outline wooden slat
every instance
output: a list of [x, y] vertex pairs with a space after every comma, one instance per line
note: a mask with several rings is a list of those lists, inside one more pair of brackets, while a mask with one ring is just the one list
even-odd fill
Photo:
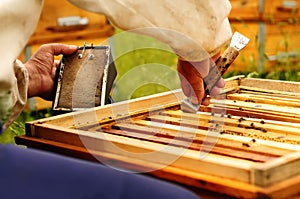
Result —
[[268, 93], [269, 90], [265, 90], [265, 92], [254, 91], [256, 90], [254, 88], [252, 92], [251, 89], [248, 90], [241, 89], [244, 87], [242, 86], [241, 86], [239, 91], [237, 92], [240, 94], [246, 94], [262, 96], [262, 95], [268, 98], [269, 97], [275, 97], [284, 99], [289, 100], [296, 100], [294, 101], [300, 100], [299, 95], [298, 97], [297, 93], [280, 93], [282, 92], [275, 93], [277, 92], [272, 93], [272, 91]]
[[200, 109], [201, 111], [210, 112], [214, 111], [217, 112], [227, 112], [227, 114], [236, 115], [238, 115], [244, 117], [251, 117], [261, 119], [265, 119], [281, 121], [290, 122], [300, 123], [300, 115], [296, 112], [299, 111], [295, 108], [287, 107], [274, 106], [266, 104], [253, 104], [245, 102], [230, 100], [226, 100], [226, 102], [222, 101], [218, 102], [216, 99], [214, 102], [215, 103], [208, 106], [201, 106]]
[[[300, 16], [299, 5], [294, 8], [284, 7], [282, 0], [268, 0], [260, 1], [256, 0], [252, 1], [240, 0], [231, 0], [230, 2], [232, 6], [232, 10], [229, 16], [231, 22], [237, 22], [241, 23], [242, 22], [246, 23], [253, 22], [261, 22], [274, 24], [276, 22], [283, 22], [283, 21], [287, 22], [293, 19], [297, 20]], [[264, 8], [263, 10], [260, 8]]]
[[[255, 198], [264, 197], [281, 198], [295, 195], [299, 192], [298, 188], [300, 184], [300, 177], [291, 178], [281, 183], [278, 183], [267, 188], [260, 188], [260, 187], [241, 182], [209, 175], [197, 172], [188, 171], [184, 169], [169, 166], [158, 170], [154, 170], [150, 173], [145, 173], [157, 177], [175, 182], [176, 182], [197, 188], [192, 190], [199, 194], [202, 198], [206, 196], [205, 192], [198, 189], [201, 188], [229, 195], [230, 197], [245, 198]], [[131, 160], [123, 156], [119, 156], [115, 154], [101, 152], [71, 145], [64, 143], [24, 136], [16, 137], [16, 142], [22, 145], [24, 144], [31, 147], [46, 150], [65, 155], [83, 159], [111, 165], [112, 166], [118, 168], [124, 168], [131, 170], [143, 172], [152, 168], [156, 168], [161, 167], [151, 162], [147, 162], [137, 159], [133, 159]], [[216, 194], [212, 197], [223, 198], [228, 198], [228, 197]]]
[[245, 78], [240, 81], [240, 87], [241, 89], [245, 89], [254, 90], [259, 92], [276, 93], [284, 94], [289, 95], [293, 95], [300, 96], [300, 83], [298, 82], [283, 81], [277, 80], [260, 79], [256, 78]]
[[274, 184], [276, 182], [281, 181], [284, 173], [285, 178], [287, 179], [294, 176], [299, 175], [300, 171], [299, 169], [300, 165], [300, 151], [293, 153], [287, 155], [280, 158], [275, 159], [271, 161], [267, 164], [255, 165], [253, 167], [252, 179], [254, 184], [263, 186], [266, 185]]
[[209, 132], [204, 130], [191, 128], [182, 126], [177, 126], [164, 123], [164, 124], [158, 122], [148, 121], [139, 120], [134, 122], [140, 125], [152, 126], [153, 130], [158, 129], [163, 129], [172, 130], [181, 133], [176, 136], [194, 136], [194, 139], [199, 137], [200, 138], [205, 138], [207, 142], [212, 141], [221, 145], [227, 146], [238, 147], [241, 151], [247, 142], [251, 147], [244, 147], [246, 150], [259, 152], [263, 152], [270, 153], [276, 155], [282, 155], [287, 154], [294, 151], [300, 150], [300, 146], [284, 143], [279, 143], [272, 140], [255, 139], [255, 143], [253, 142], [253, 138], [251, 137], [231, 135], [232, 134], [221, 134], [213, 132]]
[[[207, 123], [192, 121], [186, 121], [179, 118], [175, 118], [160, 116], [152, 116], [149, 118], [153, 121], [171, 124], [179, 126], [195, 128], [195, 129], [200, 128], [198, 129], [211, 130], [216, 131], [216, 133], [223, 134], [230, 134], [244, 136], [252, 137], [262, 139], [268, 140], [277, 139], [278, 141], [296, 144], [300, 144], [300, 136], [298, 132], [298, 130], [296, 133], [287, 135], [287, 133], [285, 132], [277, 133], [270, 131], [268, 131], [264, 128], [260, 127], [259, 125], [255, 126], [256, 125], [252, 122], [245, 122], [245, 121], [238, 123], [238, 122], [233, 126], [224, 125], [223, 122], [219, 123], [211, 123]], [[221, 129], [219, 130], [215, 130], [216, 127], [212, 125], [216, 125], [218, 124], [219, 125]], [[261, 129], [263, 129], [267, 131], [262, 131]]]
[[236, 100], [247, 102], [269, 104], [274, 105], [278, 105], [283, 106], [300, 108], [300, 99], [296, 99], [284, 98], [272, 96], [266, 96], [251, 94], [245, 94], [241, 93], [237, 94], [236, 93], [232, 94], [228, 94], [227, 96], [227, 99]]
[[278, 106], [270, 104], [258, 103], [248, 103], [243, 101], [227, 100], [224, 102], [225, 101], [214, 100], [212, 104], [214, 106], [222, 106], [226, 105], [226, 107], [237, 107], [239, 110], [240, 106], [242, 108], [246, 108], [250, 110], [250, 109], [257, 112], [272, 114], [272, 115], [287, 116], [294, 118], [300, 118], [300, 108], [283, 106]]
[[[242, 85], [238, 87], [243, 91], [253, 91], [262, 93], [271, 94], [276, 94], [284, 96], [299, 97], [300, 95], [298, 92], [286, 91], [274, 90], [262, 88], [248, 86], [244, 86]], [[283, 90], [285, 89], [283, 88], [282, 88]]]
[[[238, 115], [242, 117], [250, 117], [260, 119], [264, 119], [281, 121], [286, 122], [292, 122], [299, 123], [299, 119], [295, 118], [288, 117], [282, 116], [278, 116], [265, 113], [260, 113], [252, 110], [244, 109], [241, 111], [237, 109], [235, 108], [237, 107], [226, 107], [226, 112], [229, 114], [234, 115]], [[201, 106], [200, 111], [205, 111], [209, 112], [213, 109], [210, 107], [202, 107]], [[212, 110], [221, 111], [225, 109], [223, 108], [216, 108], [216, 107]]]
[[[270, 140], [285, 143], [300, 144], [300, 136], [299, 127], [296, 128], [292, 126], [283, 126], [281, 122], [281, 124], [274, 124], [264, 120], [259, 121], [254, 121], [249, 118], [230, 116], [232, 118], [226, 118], [229, 117], [225, 115], [224, 118], [219, 118], [201, 114], [201, 119], [193, 114], [183, 116], [179, 111], [167, 111], [166, 115], [172, 116], [175, 118], [168, 119], [163, 117], [159, 118], [156, 116], [153, 120], [169, 123], [173, 123], [182, 126], [189, 126], [195, 128], [208, 130], [211, 126], [210, 122], [213, 120], [220, 121], [220, 127], [222, 124], [222, 129], [221, 134], [227, 134], [245, 136], [253, 138], [258, 139]], [[265, 123], [261, 124], [262, 121]], [[262, 131], [262, 129], [266, 131]]]
[[[237, 159], [206, 153], [204, 157], [197, 151], [190, 150], [185, 148], [180, 148], [151, 142], [143, 140], [135, 139], [108, 134], [88, 132], [57, 127], [53, 131], [53, 126], [48, 124], [35, 125], [35, 137], [49, 140], [62, 142], [67, 144], [84, 147], [93, 150], [101, 151], [138, 159], [145, 161], [150, 161], [158, 164], [167, 165], [171, 165], [175, 167], [182, 168], [197, 172], [203, 172], [208, 174], [236, 180], [244, 182], [249, 182], [249, 172], [252, 165], [257, 163], [250, 162], [246, 160]], [[223, 172], [224, 168], [227, 172]], [[44, 128], [48, 129], [46, 132]]]
[[[233, 126], [237, 126], [235, 127], [242, 126], [240, 125], [251, 127], [252, 124], [259, 129], [260, 127], [268, 131], [266, 132], [275, 132], [280, 133], [286, 135], [300, 135], [299, 129], [300, 125], [296, 125], [293, 123], [285, 123], [276, 121], [260, 119], [259, 120], [254, 118], [244, 117], [227, 114], [222, 117], [220, 115], [218, 116], [212, 116], [211, 113], [200, 112], [197, 114], [187, 114], [180, 111], [168, 110], [167, 110], [162, 114], [164, 115], [171, 116], [177, 118], [182, 118], [194, 121], [194, 123], [201, 121], [209, 123], [213, 121], [214, 120], [223, 122], [224, 125]], [[198, 129], [200, 126], [199, 124]], [[242, 131], [244, 131], [243, 128]]]
[[[85, 40], [93, 38], [108, 38], [108, 37], [113, 35], [115, 31], [113, 27], [111, 25], [107, 24], [108, 25], [105, 25], [100, 28], [99, 25], [91, 25], [86, 29], [71, 31], [67, 32], [68, 34], [68, 40]], [[63, 32], [57, 31], [48, 31], [48, 34], [42, 34], [36, 35], [29, 40], [28, 45], [39, 45], [44, 43], [57, 42], [65, 42], [66, 40], [66, 33], [64, 30]]]
[[[129, 101], [124, 101], [93, 108], [82, 111], [77, 112], [73, 112], [61, 115], [54, 116], [49, 118], [45, 118], [37, 120], [31, 122], [27, 122], [26, 126], [26, 134], [30, 136], [34, 136], [34, 132], [30, 128], [36, 124], [40, 124], [44, 123], [51, 124], [55, 126], [70, 128], [79, 128], [82, 126], [93, 124], [97, 125], [103, 122], [103, 123], [111, 121], [119, 120], [136, 116], [143, 114], [147, 114], [150, 112], [166, 108], [171, 108], [176, 105], [178, 110], [180, 101], [184, 99], [184, 96], [180, 88], [179, 90], [175, 90], [134, 99]], [[161, 105], [162, 100], [165, 104]], [[154, 107], [150, 109], [149, 107]]]
[[[166, 118], [162, 116], [150, 116], [150, 119], [158, 121], [162, 121], [164, 123], [174, 123], [175, 125], [195, 127], [196, 128], [201, 128], [207, 130], [210, 126], [209, 121], [212, 120], [212, 116], [201, 114], [202, 115], [187, 114], [183, 117], [181, 111], [166, 111], [161, 113], [165, 114], [175, 116], [171, 121]], [[298, 132], [298, 128], [289, 127], [283, 128], [280, 126], [275, 126], [266, 122], [265, 124], [261, 124], [260, 122], [246, 121], [250, 118], [246, 118], [242, 122], [244, 127], [245, 125], [250, 127], [252, 123], [255, 124], [256, 128], [260, 128], [262, 127], [268, 130], [268, 134], [264, 136], [266, 140], [272, 140], [274, 139], [281, 140], [281, 142], [286, 142], [285, 136], [287, 136], [286, 129], [290, 130], [289, 135], [295, 134], [296, 137], [299, 133]], [[259, 138], [263, 138], [263, 136], [259, 136], [255, 132], [261, 132], [253, 129], [251, 134], [244, 132], [244, 130], [240, 128], [236, 128], [233, 131], [233, 128], [228, 128], [232, 134], [235, 130], [237, 135], [243, 135], [245, 136], [253, 134], [252, 139], [255, 136]], [[227, 128], [227, 125], [236, 127], [241, 124], [237, 118], [233, 119], [234, 118], [221, 118], [225, 120], [223, 121]], [[99, 124], [93, 125], [85, 127], [85, 130], [93, 131], [97, 131], [97, 129], [102, 130], [103, 126], [102, 128]], [[141, 121], [137, 121], [135, 122], [144, 125], [148, 125], [148, 122], [144, 121], [142, 124]], [[183, 135], [187, 138], [191, 138], [195, 135]], [[167, 134], [173, 133], [171, 132], [165, 132], [165, 138]], [[153, 132], [157, 132], [157, 130], [153, 129]], [[151, 123], [149, 123], [151, 127], [154, 128], [156, 127], [151, 126]], [[277, 131], [279, 133], [273, 133]], [[259, 134], [265, 134], [264, 132]], [[227, 134], [226, 130], [224, 133]], [[184, 118], [184, 121], [181, 119]], [[201, 121], [199, 124], [199, 120]], [[240, 146], [242, 145], [240, 142]], [[206, 133], [205, 131], [202, 132]]]
[[[162, 143], [167, 145], [171, 145], [180, 147], [184, 147], [198, 151], [201, 151], [205, 153], [210, 153], [232, 157], [248, 160], [256, 162], [265, 162], [274, 158], [279, 157], [279, 155], [256, 151], [253, 151], [241, 148], [241, 144], [236, 148], [231, 145], [222, 145], [218, 143], [210, 143], [214, 146], [207, 152], [203, 146], [205, 138], [203, 135], [202, 139], [198, 136], [192, 139], [189, 139], [183, 136], [178, 137], [177, 135], [179, 132], [170, 131], [166, 130], [159, 130], [155, 131], [155, 134], [151, 136], [147, 135], [153, 133], [153, 128], [150, 126], [141, 126], [130, 124], [119, 124], [118, 126], [123, 130], [121, 131], [126, 131], [126, 135], [133, 136], [136, 132], [140, 132], [136, 138], [143, 139], [143, 138], [150, 141], [154, 141], [158, 143]], [[105, 130], [105, 132], [110, 133], [112, 132], [112, 128], [108, 130]], [[169, 138], [164, 137], [169, 135]], [[209, 143], [204, 143], [207, 144]]]

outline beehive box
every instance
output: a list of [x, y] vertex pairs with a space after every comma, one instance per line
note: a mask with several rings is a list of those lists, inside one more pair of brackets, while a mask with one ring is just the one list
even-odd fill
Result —
[[[28, 42], [27, 46], [28, 45], [32, 46], [37, 45], [41, 45], [45, 43], [51, 43], [55, 42], [70, 43], [72, 40], [71, 44], [77, 44], [82, 45], [83, 41], [92, 40], [106, 40], [110, 36], [114, 35], [114, 29], [112, 25], [108, 22], [107, 18], [103, 15], [98, 14], [89, 12], [79, 8], [68, 2], [68, 1], [53, 0], [51, 1], [44, 1], [43, 9], [38, 23], [35, 31]], [[58, 20], [63, 19], [69, 17], [76, 17], [87, 18], [87, 23], [80, 24], [76, 25], [65, 24], [60, 24]]]
[[[299, 60], [299, 48], [300, 44], [299, 29], [300, 24], [299, 23], [300, 16], [299, 7], [300, 4], [298, 0], [230, 0], [232, 7], [232, 9], [229, 15], [229, 21], [231, 22], [231, 26], [234, 31], [238, 31], [251, 39], [251, 41], [247, 47], [241, 53], [231, 68], [231, 70], [246, 72], [245, 71], [251, 72], [255, 71], [264, 72], [274, 71], [274, 67], [277, 66], [276, 70], [286, 70], [284, 63], [288, 60], [293, 63]], [[252, 65], [252, 67], [242, 67]]]
[[84, 112], [71, 113], [35, 121], [26, 124], [26, 135], [15, 138], [17, 143], [32, 147], [99, 162], [114, 167], [139, 172], [143, 172], [156, 177], [180, 183], [201, 194], [201, 190], [207, 190], [232, 197], [243, 198], [290, 198], [300, 193], [300, 83], [246, 78], [239, 76], [227, 80], [226, 87], [218, 99], [213, 99], [211, 105], [200, 107], [201, 111], [196, 114], [184, 113], [180, 110], [180, 102], [184, 97], [181, 90], [177, 90], [95, 108]]

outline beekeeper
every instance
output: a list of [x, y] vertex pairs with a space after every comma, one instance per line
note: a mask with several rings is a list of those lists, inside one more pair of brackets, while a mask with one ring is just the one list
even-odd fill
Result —
[[[231, 8], [229, 0], [184, 0], [111, 0], [107, 1], [99, 0], [68, 0], [80, 8], [106, 15], [113, 24], [121, 29], [133, 31], [139, 34], [148, 35], [168, 44], [178, 56], [178, 70], [184, 94], [192, 98], [195, 103], [209, 104], [208, 99], [204, 100], [203, 78], [208, 74], [211, 57], [218, 57], [220, 50], [231, 38], [231, 30], [227, 17]], [[99, 165], [31, 149], [26, 149], [10, 145], [0, 145], [0, 172], [1, 198], [123, 198], [175, 198], [191, 199], [199, 197], [181, 187], [142, 176], [118, 171]], [[0, 57], [0, 132], [3, 132], [22, 111], [28, 97], [39, 96], [47, 99], [51, 96], [55, 71], [57, 64], [54, 60], [54, 55], [63, 54], [70, 54], [76, 51], [76, 46], [60, 44], [46, 44], [40, 47], [36, 53], [24, 64], [17, 60], [17, 58], [27, 43], [37, 24], [43, 5], [43, 0], [0, 0]], [[225, 85], [222, 78], [211, 93], [216, 93]]]
[[[154, 0], [150, 1], [144, 0], [112, 0], [108, 1], [98, 0], [68, 0], [73, 4], [83, 9], [93, 12], [104, 14], [116, 26], [124, 30], [129, 30], [141, 34], [148, 35], [168, 44], [178, 56], [178, 70], [182, 88], [185, 95], [191, 97], [194, 103], [202, 102], [205, 105], [209, 104], [208, 98], [202, 101], [204, 97], [203, 78], [208, 74], [209, 68], [209, 57], [217, 57], [220, 50], [230, 39], [232, 34], [229, 22], [227, 17], [231, 8], [229, 0], [201, 0], [197, 1], [191, 0], [179, 1], [169, 0]], [[28, 97], [39, 96], [45, 98], [49, 97], [53, 83], [53, 72], [57, 64], [52, 61], [48, 61], [49, 65], [39, 65], [37, 61], [33, 61], [29, 60], [28, 64], [21, 64], [17, 59], [36, 27], [43, 5], [43, 0], [31, 0], [27, 1], [17, 0], [2, 0], [0, 3], [1, 11], [0, 36], [1, 52], [0, 67], [1, 71], [0, 76], [0, 130], [2, 131], [18, 116], [26, 102]], [[74, 52], [74, 46], [69, 46], [61, 45], [55, 46], [51, 46], [45, 47], [32, 57], [36, 59], [49, 51], [51, 60], [53, 54], [68, 54]], [[213, 95], [219, 92], [218, 86], [220, 88], [224, 87], [224, 82], [222, 78], [211, 93]], [[54, 53], [53, 48], [58, 48]]]

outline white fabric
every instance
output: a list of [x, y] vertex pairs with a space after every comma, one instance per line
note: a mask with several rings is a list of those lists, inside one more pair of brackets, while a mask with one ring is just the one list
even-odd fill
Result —
[[124, 30], [128, 30], [151, 36], [159, 40], [168, 44], [181, 58], [191, 61], [200, 61], [208, 57], [213, 55], [223, 47], [230, 39], [232, 35], [230, 25], [227, 17], [231, 8], [229, 0], [108, 0], [68, 0], [78, 7], [94, 12], [104, 14], [108, 17], [113, 24]]
[[11, 94], [12, 94], [11, 99], [11, 109], [12, 111], [6, 121], [4, 125], [4, 129], [5, 129], [14, 121], [16, 117], [18, 117], [20, 113], [25, 105], [27, 101], [28, 80], [28, 74], [26, 69], [22, 62], [18, 60], [17, 59], [14, 63], [14, 70], [15, 74], [14, 81]]
[[20, 113], [22, 111], [26, 101], [27, 95], [28, 76], [24, 65], [18, 61], [15, 61], [25, 46], [36, 26], [42, 9], [43, 4], [43, 0], [1, 0], [0, 3], [0, 31], [0, 54], [1, 56], [0, 63], [0, 123], [6, 128]]

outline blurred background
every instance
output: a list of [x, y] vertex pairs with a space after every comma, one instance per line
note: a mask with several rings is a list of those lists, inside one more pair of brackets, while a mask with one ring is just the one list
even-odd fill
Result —
[[[43, 11], [36, 29], [19, 59], [25, 62], [42, 44], [57, 42], [82, 46], [84, 42], [96, 45], [111, 45], [113, 55], [118, 74], [112, 89], [111, 96], [115, 102], [153, 94], [180, 88], [179, 80], [176, 69], [177, 57], [167, 46], [151, 38], [122, 31], [114, 28], [103, 15], [91, 13], [81, 10], [66, 1], [56, 0], [45, 0]], [[238, 31], [251, 39], [250, 43], [240, 54], [224, 76], [225, 78], [242, 74], [249, 77], [285, 80], [290, 81], [300, 81], [300, 10], [300, 0], [230, 0], [232, 8], [229, 18], [233, 32]], [[48, 102], [38, 98], [33, 98], [28, 100], [27, 106], [20, 116], [0, 137], [0, 143], [14, 143], [14, 137], [25, 133], [24, 122], [51, 116], [51, 110], [52, 102]], [[124, 49], [133, 49], [131, 50], [124, 53]]]

